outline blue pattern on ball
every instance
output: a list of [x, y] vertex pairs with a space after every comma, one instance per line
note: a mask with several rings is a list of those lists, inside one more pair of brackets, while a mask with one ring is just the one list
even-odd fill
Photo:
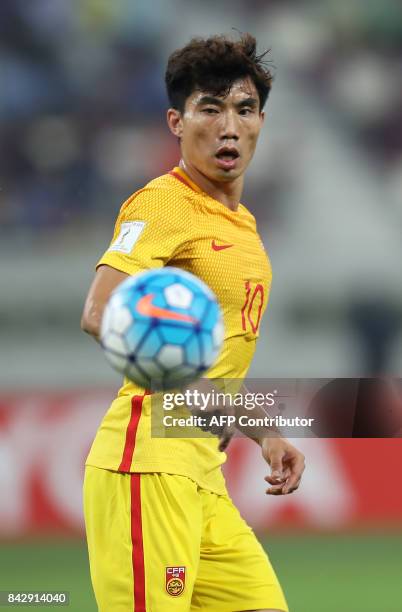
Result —
[[[141, 386], [152, 389], [166, 389], [180, 386], [197, 378], [214, 364], [221, 349], [214, 341], [213, 332], [223, 325], [221, 311], [215, 296], [205, 283], [190, 273], [176, 268], [166, 267], [144, 272], [129, 278], [115, 289], [105, 310], [101, 332], [101, 340], [106, 356], [114, 367]], [[157, 312], [153, 315], [138, 312], [138, 302], [151, 294], [146, 304], [183, 317], [182, 320], [163, 316], [159, 316]]]

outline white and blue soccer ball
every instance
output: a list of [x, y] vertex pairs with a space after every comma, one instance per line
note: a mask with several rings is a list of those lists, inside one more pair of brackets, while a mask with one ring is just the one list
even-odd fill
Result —
[[224, 331], [221, 309], [214, 294], [206, 284], [192, 274], [174, 267], [166, 267], [140, 273], [124, 281], [113, 291], [104, 312], [101, 328], [101, 344], [108, 360], [115, 369], [142, 387], [155, 390], [174, 388], [195, 380], [214, 364], [222, 347]]

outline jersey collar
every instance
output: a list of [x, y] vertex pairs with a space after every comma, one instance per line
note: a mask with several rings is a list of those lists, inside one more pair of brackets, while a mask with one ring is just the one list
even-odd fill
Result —
[[180, 181], [193, 190], [199, 193], [203, 192], [202, 191], [198, 185], [192, 181], [183, 169], [179, 167], [175, 167], [168, 173], [173, 176], [178, 180]]

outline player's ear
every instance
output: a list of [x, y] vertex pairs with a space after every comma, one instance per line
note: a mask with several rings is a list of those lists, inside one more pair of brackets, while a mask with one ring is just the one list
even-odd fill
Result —
[[261, 127], [263, 126], [265, 119], [265, 111], [261, 111], [260, 114], [261, 123]]
[[183, 129], [182, 116], [181, 112], [178, 110], [173, 108], [169, 108], [167, 112], [167, 122], [170, 130], [175, 137], [181, 138]]

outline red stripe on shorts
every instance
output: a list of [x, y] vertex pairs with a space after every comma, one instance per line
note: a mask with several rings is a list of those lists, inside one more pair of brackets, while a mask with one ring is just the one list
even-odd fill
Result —
[[143, 544], [142, 526], [141, 503], [141, 473], [133, 473], [131, 476], [131, 528], [132, 550], [132, 564], [134, 583], [134, 612], [146, 612], [145, 587], [144, 553]]
[[141, 416], [143, 399], [149, 393], [145, 392], [141, 397], [136, 395], [132, 397], [131, 408], [131, 416], [126, 431], [126, 437], [124, 449], [121, 462], [118, 471], [123, 472], [128, 472], [130, 471], [135, 445], [136, 437], [139, 421]]

